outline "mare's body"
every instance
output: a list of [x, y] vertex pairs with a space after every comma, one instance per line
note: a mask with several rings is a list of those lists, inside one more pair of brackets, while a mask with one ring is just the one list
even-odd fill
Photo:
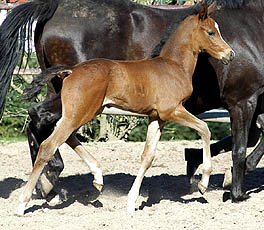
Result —
[[[18, 30], [32, 18], [38, 20], [35, 36], [35, 44], [40, 65], [42, 69], [52, 66], [64, 64], [73, 65], [90, 58], [103, 57], [114, 59], [136, 59], [147, 58], [159, 54], [160, 48], [174, 27], [187, 16], [196, 11], [196, 7], [173, 10], [160, 10], [138, 5], [124, 0], [111, 0], [106, 1], [84, 0], [73, 1], [69, 0], [55, 1], [36, 0], [14, 9], [3, 24], [0, 35], [1, 43], [0, 57], [5, 57], [0, 60], [0, 77], [1, 89], [0, 106], [3, 107], [3, 101], [11, 79], [11, 74], [18, 61], [16, 49], [16, 40], [19, 36]], [[206, 55], [200, 55], [193, 79], [193, 93], [184, 106], [192, 113], [197, 114], [210, 109], [223, 106], [230, 112], [232, 127], [233, 143], [231, 138], [212, 146], [212, 154], [216, 155], [223, 149], [232, 151], [234, 164], [233, 177], [232, 197], [234, 201], [244, 199], [243, 185], [245, 166], [245, 153], [247, 145], [253, 146], [257, 141], [260, 133], [256, 126], [256, 119], [259, 118], [259, 124], [263, 123], [262, 115], [257, 117], [264, 112], [261, 104], [262, 98], [257, 97], [262, 94], [264, 85], [263, 70], [264, 31], [260, 29], [264, 24], [263, 20], [264, 0], [253, 1], [245, 0], [217, 0], [223, 4], [223, 8], [212, 16], [220, 25], [223, 36], [236, 52], [238, 57], [228, 66], [223, 66]], [[55, 91], [59, 91], [62, 83], [58, 80], [53, 80], [49, 87], [48, 99], [42, 103], [32, 107], [29, 112], [32, 119], [29, 124], [27, 130], [33, 162], [34, 162], [41, 142], [49, 136], [56, 122], [61, 116], [61, 104], [59, 96], [51, 98]], [[62, 160], [58, 152], [46, 168], [44, 173], [50, 182], [54, 184], [63, 168]], [[250, 171], [255, 168], [263, 152], [264, 146], [263, 140], [246, 162], [246, 170]], [[20, 31], [20, 37], [26, 37], [26, 31]], [[20, 24], [15, 23], [20, 18]]]

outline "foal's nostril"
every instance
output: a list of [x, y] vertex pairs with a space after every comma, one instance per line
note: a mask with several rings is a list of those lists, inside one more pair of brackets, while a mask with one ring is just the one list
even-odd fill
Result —
[[235, 52], [232, 50], [231, 49], [229, 57], [230, 61], [232, 61], [235, 56]]

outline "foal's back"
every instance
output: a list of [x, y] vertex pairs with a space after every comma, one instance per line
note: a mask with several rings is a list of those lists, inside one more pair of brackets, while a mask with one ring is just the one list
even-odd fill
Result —
[[101, 103], [105, 105], [118, 106], [125, 110], [134, 111], [138, 113], [148, 114], [157, 109], [169, 105], [175, 107], [185, 98], [190, 96], [192, 91], [192, 86], [188, 79], [184, 78], [184, 74], [178, 63], [168, 60], [164, 60], [161, 56], [153, 59], [133, 61], [117, 61], [106, 59], [97, 59], [89, 60], [73, 68], [73, 72], [64, 82], [64, 92], [75, 90], [78, 94], [82, 93], [86, 104], [91, 103], [90, 96], [94, 98], [94, 94], [98, 94], [105, 95], [105, 99], [100, 99]]

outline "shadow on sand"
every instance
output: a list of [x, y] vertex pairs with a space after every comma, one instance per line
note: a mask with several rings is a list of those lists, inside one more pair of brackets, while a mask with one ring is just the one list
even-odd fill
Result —
[[[55, 190], [59, 194], [64, 197], [64, 201], [60, 204], [55, 206], [49, 206], [47, 202], [42, 205], [35, 205], [26, 210], [26, 213], [33, 212], [36, 210], [44, 208], [53, 209], [62, 209], [71, 205], [76, 201], [86, 206], [91, 205], [97, 208], [104, 206], [99, 200], [101, 196], [112, 196], [119, 197], [127, 195], [136, 177], [129, 174], [117, 173], [117, 174], [104, 175], [104, 189], [101, 195], [92, 185], [93, 178], [92, 174], [86, 174], [64, 177], [60, 178]], [[138, 209], [144, 209], [145, 206], [149, 207], [160, 202], [162, 200], [167, 200], [184, 203], [196, 202], [207, 203], [206, 199], [202, 197], [196, 198], [184, 199], [183, 197], [197, 190], [197, 183], [191, 186], [188, 182], [187, 177], [184, 175], [175, 176], [166, 174], [161, 174], [161, 175], [144, 178], [140, 191], [141, 196], [148, 197], [147, 201], [142, 203]], [[256, 193], [261, 192], [264, 188], [264, 168], [259, 168], [245, 177], [246, 190], [250, 193]], [[8, 199], [11, 193], [16, 189], [20, 187], [24, 184], [24, 180], [13, 178], [8, 178], [3, 181], [0, 181], [0, 198]], [[209, 191], [216, 190], [223, 190], [222, 185], [224, 174], [215, 174], [211, 176], [210, 181]], [[196, 176], [197, 182], [200, 177]]]

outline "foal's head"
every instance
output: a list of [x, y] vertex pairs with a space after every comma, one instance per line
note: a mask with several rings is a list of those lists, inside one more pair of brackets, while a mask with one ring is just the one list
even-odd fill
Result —
[[200, 52], [201, 51], [205, 51], [217, 59], [221, 60], [223, 64], [227, 64], [232, 60], [235, 55], [235, 53], [230, 47], [223, 39], [220, 32], [218, 25], [210, 16], [214, 9], [216, 4], [214, 2], [211, 6], [207, 7], [207, 5], [203, 5], [200, 10], [199, 14], [195, 16], [195, 18], [198, 22], [197, 31], [196, 29], [193, 38], [194, 36], [194, 41], [198, 44]]

